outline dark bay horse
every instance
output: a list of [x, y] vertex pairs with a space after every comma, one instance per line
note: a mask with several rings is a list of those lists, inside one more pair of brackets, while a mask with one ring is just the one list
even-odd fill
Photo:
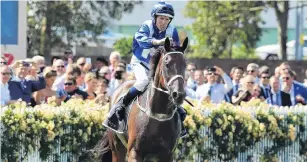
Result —
[[[177, 108], [183, 101], [185, 97], [184, 83], [184, 79], [186, 64], [185, 59], [183, 54], [188, 44], [188, 38], [185, 39], [182, 46], [177, 48], [172, 48], [170, 41], [167, 37], [164, 46], [157, 48], [151, 59], [151, 70], [150, 75], [152, 78], [150, 83], [146, 91], [132, 103], [128, 121], [128, 128], [126, 134], [118, 134], [108, 129], [100, 144], [101, 150], [106, 150], [101, 152], [100, 161], [111, 161], [111, 160], [105, 160], [110, 153], [105, 152], [112, 150], [112, 162], [124, 162], [126, 159], [126, 154], [128, 154], [128, 162], [158, 161], [161, 162], [172, 162], [173, 158], [172, 156], [179, 138], [181, 127], [179, 114], [176, 112]], [[117, 102], [121, 95], [124, 93], [133, 85], [134, 81], [130, 81], [121, 85], [113, 94], [111, 105]]]

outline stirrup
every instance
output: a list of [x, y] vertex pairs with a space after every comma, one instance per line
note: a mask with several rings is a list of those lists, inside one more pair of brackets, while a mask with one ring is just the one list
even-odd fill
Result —
[[[125, 117], [121, 120], [119, 120], [117, 113], [117, 109], [115, 108], [118, 106], [122, 106], [122, 98], [118, 101], [119, 102], [114, 105], [115, 107], [112, 107], [112, 108], [109, 113], [109, 115], [106, 120], [102, 123], [103, 125], [104, 126], [116, 132], [116, 133], [120, 133], [120, 134], [124, 133], [127, 127], [126, 121], [126, 117]], [[121, 110], [124, 111], [126, 110]]]

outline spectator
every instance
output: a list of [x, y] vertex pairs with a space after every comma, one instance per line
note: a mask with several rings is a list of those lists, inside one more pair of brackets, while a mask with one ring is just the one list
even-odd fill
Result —
[[80, 69], [77, 65], [73, 64], [69, 64], [66, 69], [66, 73], [62, 76], [57, 78], [54, 83], [52, 89], [55, 91], [62, 89], [64, 89], [64, 80], [67, 75], [71, 75], [75, 77], [76, 78], [77, 86], [81, 86], [83, 82], [82, 73]]
[[259, 74], [262, 73], [266, 73], [270, 74], [270, 68], [268, 66], [264, 65], [265, 66], [261, 66], [259, 69]]
[[53, 65], [53, 66], [57, 73], [57, 78], [63, 76], [65, 72], [65, 65], [63, 60], [59, 59], [55, 61]]
[[110, 64], [109, 68], [111, 72], [112, 75], [110, 76], [114, 77], [114, 73], [116, 62], [120, 60], [121, 58], [120, 57], [120, 53], [116, 51], [114, 51], [110, 54], [109, 59]]
[[66, 102], [73, 97], [78, 98], [82, 98], [84, 100], [88, 98], [88, 94], [87, 93], [83, 91], [78, 88], [76, 78], [74, 76], [70, 75], [66, 75], [64, 79], [64, 89], [57, 90], [56, 93], [57, 98], [61, 100], [59, 101], [63, 101]]
[[38, 73], [42, 73], [46, 65], [45, 64], [45, 58], [43, 56], [37, 55], [38, 56], [34, 56], [32, 59], [32, 60], [36, 65], [36, 66], [39, 70], [38, 69]]
[[1, 70], [0, 77], [1, 93], [0, 98], [1, 107], [6, 105], [12, 102], [11, 99], [9, 88], [8, 81], [9, 81], [11, 76], [11, 72], [8, 66], [4, 64], [1, 64], [0, 66]]
[[243, 77], [244, 69], [241, 67], [235, 66], [237, 67], [232, 68], [230, 75], [231, 75], [233, 87], [226, 95], [226, 101], [232, 103], [231, 99], [232, 99], [233, 94], [236, 94], [240, 87], [240, 81]]
[[[46, 83], [44, 77], [40, 76], [39, 75], [38, 80], [26, 80], [25, 78], [29, 73], [29, 71], [30, 63], [29, 63], [25, 61], [17, 61], [11, 66], [13, 67], [16, 74], [16, 76], [12, 78], [13, 79], [8, 82], [9, 84], [9, 88], [10, 92], [14, 92], [15, 93], [11, 93], [11, 96], [12, 100], [16, 100], [21, 99], [27, 103], [31, 103], [30, 102], [32, 95], [33, 92], [43, 89], [46, 87]], [[36, 66], [34, 63], [32, 66]], [[37, 74], [36, 73], [34, 77], [36, 77]]]
[[262, 92], [261, 93], [261, 88], [258, 84], [254, 84], [252, 94], [252, 99], [260, 99], [261, 101], [265, 101], [265, 99], [263, 95], [261, 94]]
[[95, 69], [93, 70], [94, 72], [99, 71], [102, 67], [107, 66], [108, 66], [108, 64], [107, 60], [103, 57], [99, 56], [101, 57], [97, 57], [95, 64]]
[[98, 77], [102, 77], [109, 80], [110, 82], [111, 78], [111, 73], [109, 68], [107, 67], [102, 67], [98, 72]]
[[187, 83], [187, 87], [195, 91], [197, 87], [197, 84], [195, 80], [194, 79], [196, 68], [197, 68], [195, 64], [193, 63], [189, 63], [187, 64], [188, 78]]
[[[211, 101], [213, 103], [218, 103], [224, 100], [225, 94], [233, 87], [231, 79], [220, 67], [216, 66], [212, 67], [209, 67], [208, 69], [208, 73], [207, 77], [208, 83], [205, 84], [197, 88], [196, 94], [198, 99], [207, 101]], [[220, 84], [216, 82], [217, 80], [216, 74], [217, 75], [221, 76], [226, 84]]]
[[61, 57], [57, 56], [52, 56], [51, 59], [51, 65], [54, 65], [55, 61], [61, 59]]
[[203, 73], [202, 70], [196, 70], [194, 73], [194, 80], [196, 84], [196, 91], [197, 89], [197, 88], [203, 85], [204, 83], [205, 85], [205, 78]]
[[108, 88], [109, 81], [108, 80], [104, 78], [100, 78], [99, 80], [98, 78], [98, 85], [96, 91], [97, 97], [95, 98], [95, 102], [101, 104], [106, 102], [109, 101], [110, 92]]
[[97, 97], [97, 93], [96, 95], [95, 91], [97, 87], [97, 82], [96, 75], [93, 73], [87, 73], [85, 76], [84, 80], [85, 80], [86, 89], [85, 90], [89, 96], [88, 99], [93, 99]]
[[284, 92], [280, 90], [280, 84], [279, 77], [274, 76], [270, 78], [270, 82], [271, 90], [270, 97], [266, 99], [267, 103], [272, 104], [270, 105], [285, 106], [290, 106], [292, 105], [291, 101], [290, 94]]
[[[126, 64], [124, 62], [120, 61], [121, 62], [116, 63], [115, 69], [114, 78], [111, 78], [110, 85], [109, 83], [110, 92], [114, 92], [117, 87], [125, 81], [126, 75]], [[112, 95], [112, 94], [113, 93], [109, 94]]]
[[84, 67], [86, 63], [86, 59], [84, 57], [80, 57], [77, 61], [77, 63], [78, 67], [82, 70], [80, 71], [84, 71]]
[[307, 99], [307, 89], [303, 85], [296, 82], [294, 82], [294, 75], [292, 71], [290, 70], [283, 70], [283, 72], [281, 76], [283, 81], [283, 91], [290, 94], [291, 100], [292, 105], [295, 105], [299, 103], [304, 104], [306, 103]]
[[240, 105], [241, 101], [247, 102], [248, 101], [251, 99], [252, 99], [253, 90], [255, 82], [255, 77], [252, 75], [246, 75], [241, 81], [241, 85], [238, 91], [232, 97], [232, 103], [236, 105]]
[[43, 89], [34, 93], [34, 97], [36, 104], [46, 103], [48, 98], [56, 95], [56, 93], [53, 89], [52, 91], [52, 86], [57, 76], [57, 72], [51, 67], [46, 67], [43, 72], [43, 75], [46, 81], [46, 87]]
[[270, 95], [271, 88], [270, 85], [270, 77], [269, 73], [266, 72], [268, 71], [263, 71], [265, 72], [261, 72], [260, 75], [260, 82], [259, 84], [261, 88], [261, 96], [263, 96], [266, 100]]
[[7, 65], [8, 63], [6, 59], [4, 58], [6, 57], [1, 56], [0, 65]]
[[71, 50], [66, 50], [64, 53], [63, 61], [64, 61], [66, 67], [68, 64], [73, 64], [73, 56], [74, 58], [73, 53]]
[[247, 70], [247, 74], [250, 75], [251, 75], [255, 77], [255, 83], [257, 83], [258, 85], [259, 81], [258, 74], [259, 72], [259, 68], [258, 64], [254, 63], [250, 63], [249, 65], [248, 63]]

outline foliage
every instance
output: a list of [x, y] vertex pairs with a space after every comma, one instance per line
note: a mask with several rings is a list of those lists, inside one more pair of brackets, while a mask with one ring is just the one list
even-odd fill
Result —
[[[59, 107], [55, 107], [51, 104], [45, 104], [32, 108], [26, 108], [26, 105], [22, 103], [18, 103], [2, 109], [1, 111], [4, 111], [1, 121], [5, 129], [2, 134], [2, 144], [1, 151], [2, 159], [6, 159], [9, 161], [15, 161], [20, 158], [23, 159], [36, 148], [38, 149], [42, 160], [46, 160], [51, 155], [59, 157], [56, 153], [53, 152], [57, 147], [59, 141], [61, 141], [61, 152], [72, 152], [72, 155], [79, 156], [85, 153], [85, 150], [93, 148], [96, 143], [102, 136], [105, 130], [101, 123], [104, 120], [108, 110], [108, 104], [103, 107], [90, 101], [86, 101], [73, 99]], [[23, 156], [19, 153], [20, 148], [24, 148], [25, 154]]]
[[243, 2], [231, 1], [192, 1], [187, 4], [185, 11], [187, 17], [194, 18], [195, 21], [190, 27], [197, 40], [197, 44], [194, 48], [194, 52], [200, 54], [205, 55], [209, 58], [218, 58], [224, 55], [228, 55], [228, 58], [232, 58], [232, 49], [233, 45], [237, 44], [241, 44], [249, 51], [256, 47], [256, 43], [260, 38], [261, 32], [261, 28], [259, 27], [259, 23], [262, 22], [260, 15], [261, 9], [253, 10], [255, 8], [262, 5], [262, 2], [252, 1]]
[[[294, 143], [299, 142], [300, 158], [307, 155], [305, 132], [305, 115], [297, 112], [306, 112], [306, 107], [300, 107], [300, 111], [292, 111], [299, 109], [294, 107], [273, 107], [259, 100], [252, 100], [249, 102], [242, 102], [241, 106], [235, 106], [227, 103], [215, 104], [192, 100], [193, 105], [199, 105], [193, 108], [186, 103], [182, 104], [188, 114], [184, 122], [184, 124], [188, 131], [188, 137], [179, 139], [178, 145], [175, 151], [175, 161], [193, 161], [194, 155], [199, 155], [202, 161], [213, 160], [230, 161], [238, 157], [239, 152], [244, 152], [251, 148], [260, 141], [268, 139], [273, 143], [269, 145], [259, 159], [262, 161], [272, 161], [276, 160], [277, 152]], [[101, 123], [106, 117], [109, 105], [100, 106], [90, 101], [85, 101], [78, 99], [72, 99], [59, 107], [55, 107], [53, 103], [43, 104], [34, 108], [26, 108], [26, 104], [21, 101], [7, 107], [1, 108], [2, 114], [1, 119], [4, 129], [2, 136], [1, 158], [10, 161], [15, 161], [20, 158], [24, 159], [37, 148], [43, 161], [51, 155], [59, 159], [59, 155], [53, 151], [60, 145], [60, 152], [71, 152], [70, 162], [74, 158], [78, 158], [82, 161], [81, 156], [87, 153], [99, 140], [102, 136], [105, 130]], [[26, 154], [20, 155], [21, 148]], [[287, 113], [280, 114], [280, 109]]]
[[133, 37], [126, 37], [122, 38], [116, 41], [114, 45], [114, 49], [118, 51], [120, 52], [118, 53], [120, 53], [122, 57], [128, 57], [132, 56], [132, 49]]
[[108, 25], [109, 21], [113, 19], [120, 19], [125, 12], [131, 12], [135, 4], [139, 4], [141, 1], [28, 1], [28, 29], [29, 45], [28, 52], [33, 53], [43, 54], [48, 56], [52, 47], [59, 46], [69, 46], [79, 38], [84, 38], [95, 39], [97, 35], [101, 34]]

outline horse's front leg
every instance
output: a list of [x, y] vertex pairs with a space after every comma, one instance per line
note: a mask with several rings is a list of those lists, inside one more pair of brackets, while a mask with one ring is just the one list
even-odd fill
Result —
[[144, 161], [144, 157], [139, 153], [141, 152], [138, 152], [134, 149], [136, 148], [132, 148], [129, 153], [128, 162], [143, 162]]

